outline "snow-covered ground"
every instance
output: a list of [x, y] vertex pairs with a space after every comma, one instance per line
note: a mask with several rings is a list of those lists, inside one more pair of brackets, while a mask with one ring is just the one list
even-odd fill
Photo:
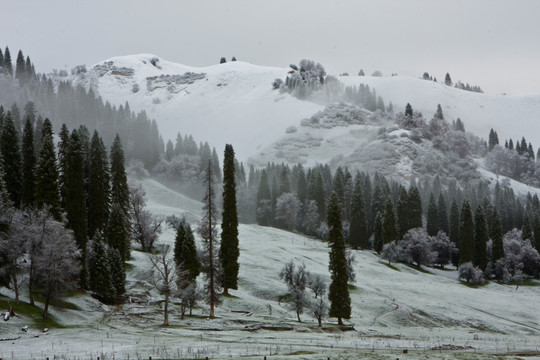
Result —
[[[475, 359], [502, 358], [515, 359], [518, 353], [540, 353], [540, 286], [511, 286], [492, 283], [476, 289], [458, 283], [456, 271], [428, 269], [427, 273], [398, 263], [393, 269], [382, 262], [370, 251], [355, 251], [357, 282], [351, 290], [352, 318], [346, 323], [354, 327], [353, 331], [341, 331], [336, 328], [334, 319], [325, 320], [322, 330], [307, 313], [302, 315], [302, 323], [296, 322], [296, 315], [278, 301], [287, 291], [278, 274], [283, 265], [291, 259], [304, 264], [309, 272], [322, 275], [329, 283], [327, 243], [280, 230], [252, 225], [240, 225], [240, 264], [239, 287], [216, 311], [217, 319], [207, 319], [209, 309], [203, 304], [194, 310], [194, 316], [181, 321], [177, 305], [172, 306], [169, 328], [161, 327], [162, 315], [157, 294], [151, 290], [145, 277], [149, 264], [146, 254], [134, 250], [128, 277], [128, 291], [134, 302], [117, 307], [101, 305], [85, 294], [67, 299], [80, 310], [62, 310], [54, 308], [50, 311], [63, 326], [44, 333], [24, 315], [2, 323], [0, 334], [0, 359], [42, 359], [46, 357], [89, 359], [98, 357], [102, 359], [163, 358], [254, 358], [351, 359], [365, 358], [376, 359]], [[149, 209], [157, 215], [189, 215], [196, 221], [200, 204], [168, 189], [155, 181], [146, 179], [142, 182], [149, 198]], [[159, 239], [161, 243], [173, 244], [174, 232], [167, 228]], [[28, 334], [19, 330], [25, 325], [31, 325]]]

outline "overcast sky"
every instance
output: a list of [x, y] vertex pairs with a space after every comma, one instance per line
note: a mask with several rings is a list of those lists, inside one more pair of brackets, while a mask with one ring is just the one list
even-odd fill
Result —
[[47, 72], [55, 68], [68, 70], [79, 64], [91, 65], [113, 56], [141, 53], [152, 53], [168, 60], [194, 66], [205, 66], [217, 63], [222, 56], [261, 65], [285, 67], [305, 57], [320, 62], [330, 74], [348, 73], [355, 74], [362, 68], [367, 74], [379, 69], [386, 77], [395, 72], [401, 75], [421, 76], [424, 70], [441, 80], [448, 71], [453, 79], [480, 86], [488, 93], [507, 93], [511, 94], [540, 93], [540, 1], [458, 0], [337, 0], [333, 1], [313, 0], [200, 0], [194, 1], [158, 0], [0, 0], [0, 47], [9, 46], [14, 60], [19, 49], [31, 57], [39, 72]]

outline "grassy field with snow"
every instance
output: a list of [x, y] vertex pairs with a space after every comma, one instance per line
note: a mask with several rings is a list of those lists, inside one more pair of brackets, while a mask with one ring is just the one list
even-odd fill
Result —
[[[162, 312], [160, 299], [148, 282], [149, 261], [146, 254], [133, 250], [129, 268], [127, 289], [131, 301], [119, 306], [105, 306], [82, 292], [68, 298], [70, 309], [53, 308], [51, 312], [55, 323], [43, 324], [36, 320], [36, 315], [20, 311], [18, 316], [0, 325], [0, 359], [42, 359], [46, 358], [87, 359], [116, 359], [203, 358], [298, 359], [513, 359], [519, 358], [540, 359], [540, 282], [533, 281], [530, 286], [503, 285], [490, 283], [479, 288], [471, 288], [460, 283], [454, 270], [418, 269], [401, 264], [387, 266], [371, 251], [355, 251], [357, 282], [351, 287], [352, 317], [345, 323], [355, 330], [343, 331], [336, 326], [336, 319], [326, 319], [321, 329], [308, 313], [302, 314], [302, 323], [296, 322], [296, 314], [288, 310], [280, 300], [287, 290], [277, 274], [289, 259], [305, 265], [308, 271], [322, 276], [329, 283], [328, 262], [328, 245], [324, 242], [280, 230], [252, 225], [239, 225], [240, 265], [239, 285], [216, 311], [217, 319], [208, 319], [208, 307], [202, 302], [192, 315], [181, 321], [176, 300], [172, 307], [169, 327], [162, 327]], [[194, 226], [200, 215], [200, 204], [175, 192], [152, 180], [142, 180], [148, 199], [149, 209], [157, 215], [187, 215]], [[174, 230], [165, 229], [160, 238], [161, 243], [174, 244]], [[12, 294], [3, 288], [0, 304], [5, 305]], [[25, 324], [29, 326], [29, 332], [20, 331]], [[44, 326], [50, 327], [48, 332], [42, 332]]]

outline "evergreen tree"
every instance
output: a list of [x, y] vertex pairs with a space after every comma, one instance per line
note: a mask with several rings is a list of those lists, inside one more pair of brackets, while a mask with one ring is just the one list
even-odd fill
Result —
[[128, 218], [121, 206], [117, 203], [112, 203], [111, 210], [107, 224], [106, 235], [108, 245], [112, 248], [118, 249], [123, 260], [125, 261], [129, 259], [130, 255], [130, 226]]
[[[455, 244], [456, 248], [459, 248], [459, 222], [460, 216], [458, 207], [456, 201], [454, 200], [451, 205], [450, 212], [450, 238], [451, 242]], [[452, 264], [457, 267], [459, 263], [459, 254], [455, 253], [452, 258]]]
[[177, 227], [174, 250], [174, 260], [177, 265], [183, 264], [183, 269], [187, 271], [186, 285], [195, 281], [201, 270], [201, 263], [198, 256], [193, 233], [190, 225], [186, 223], [185, 219], [182, 220]]
[[34, 147], [33, 128], [30, 116], [27, 116], [23, 132], [22, 147], [22, 193], [21, 198], [23, 207], [32, 207], [35, 203], [35, 174], [36, 160]]
[[426, 230], [429, 236], [436, 236], [440, 229], [439, 222], [438, 210], [433, 193], [432, 192], [430, 196], [428, 210], [426, 220]]
[[16, 70], [15, 77], [19, 82], [22, 86], [25, 84], [27, 79], [26, 66], [24, 56], [21, 50], [19, 50], [16, 61]]
[[533, 235], [534, 241], [532, 241], [533, 246], [537, 249], [536, 250], [540, 252], [540, 216], [537, 212], [534, 216], [532, 227], [533, 229]]
[[402, 239], [406, 232], [410, 229], [409, 224], [409, 214], [410, 208], [409, 210], [408, 195], [406, 189], [402, 186], [400, 186], [399, 191], [396, 211], [397, 215], [397, 219], [398, 239]]
[[59, 185], [59, 178], [54, 145], [52, 127], [50, 120], [46, 118], [43, 124], [41, 135], [41, 148], [38, 159], [36, 171], [36, 204], [38, 208], [42, 208], [48, 206], [52, 216], [55, 220], [60, 221], [61, 217]]
[[527, 240], [527, 239], [531, 241], [531, 243], [533, 242], [532, 229], [532, 225], [530, 219], [528, 215], [525, 215], [522, 230], [522, 239]]
[[488, 260], [487, 257], [487, 252], [486, 248], [488, 239], [488, 229], [485, 214], [482, 206], [478, 206], [475, 213], [475, 220], [474, 227], [475, 225], [474, 240], [474, 250], [473, 265], [479, 267], [482, 271], [486, 270]]
[[116, 292], [111, 279], [110, 264], [106, 247], [102, 240], [101, 234], [97, 233], [92, 242], [91, 253], [88, 260], [89, 286], [89, 290], [93, 292], [102, 302], [111, 302], [111, 300], [115, 298]]
[[445, 78], [445, 85], [450, 86], [452, 86], [452, 81], [449, 73], [446, 73]]
[[440, 104], [438, 104], [437, 107], [436, 113], [434, 114], [434, 118], [437, 119], [443, 120], [444, 118], [443, 112]]
[[442, 192], [439, 195], [437, 208], [438, 212], [438, 214], [439, 228], [448, 235], [450, 234], [450, 230], [449, 219], [448, 219], [446, 203], [443, 195]]
[[3, 64], [4, 68], [4, 72], [6, 75], [10, 75], [13, 76], [13, 68], [12, 61], [9, 49], [6, 45], [6, 47], [4, 53], [4, 59]]
[[350, 234], [350, 246], [356, 249], [368, 249], [368, 238], [366, 216], [364, 207], [365, 205], [361, 186], [362, 188], [361, 180], [358, 178], [355, 183], [351, 201], [351, 211]]
[[395, 214], [392, 200], [390, 196], [388, 196], [385, 207], [385, 210], [382, 227], [382, 235], [383, 245], [398, 240], [398, 236], [396, 227]]
[[127, 176], [125, 170], [125, 161], [123, 147], [119, 135], [117, 134], [114, 139], [110, 152], [111, 187], [111, 203], [117, 203], [127, 216], [129, 209], [129, 191], [127, 183]]
[[19, 139], [18, 133], [16, 129], [10, 112], [8, 112], [4, 119], [3, 125], [1, 130], [0, 139], [0, 151], [3, 157], [4, 179], [3, 179], [6, 185], [6, 189], [14, 206], [19, 207], [21, 200], [21, 185], [22, 181], [21, 162], [21, 157]]
[[492, 262], [495, 263], [498, 259], [503, 259], [505, 255], [504, 251], [503, 242], [503, 232], [500, 218], [496, 209], [493, 207], [490, 217], [491, 226], [490, 237], [493, 243], [492, 248]]
[[269, 182], [267, 173], [264, 168], [261, 173], [260, 181], [257, 196], [257, 220], [259, 225], [264, 226], [270, 226], [271, 224], [272, 213], [271, 208], [271, 194]]
[[408, 225], [409, 229], [422, 227], [422, 202], [418, 188], [416, 186], [412, 186], [409, 190], [409, 201], [408, 199], [409, 207], [409, 218]]
[[330, 198], [327, 212], [328, 216], [327, 222], [329, 227], [329, 236], [328, 240], [331, 248], [330, 252], [329, 269], [331, 276], [331, 284], [329, 288], [329, 293], [328, 297], [331, 304], [329, 312], [329, 316], [338, 318], [338, 324], [343, 325], [342, 318], [349, 319], [351, 314], [351, 303], [348, 286], [348, 270], [345, 244], [342, 233], [341, 212], [339, 201], [335, 192], [333, 192]]
[[61, 200], [62, 208], [66, 209], [65, 208], [65, 201], [68, 197], [65, 187], [66, 181], [65, 177], [67, 172], [68, 164], [68, 154], [69, 150], [70, 134], [66, 124], [64, 123], [61, 127], [59, 134], [60, 140], [58, 144], [58, 161], [59, 177]]
[[[488, 147], [489, 151], [493, 150], [494, 146], [499, 144], [499, 140], [496, 132], [492, 129], [491, 129], [489, 134], [488, 143]], [[507, 148], [509, 147], [507, 146], [506, 146]]]
[[383, 223], [384, 217], [381, 212], [378, 212], [375, 217], [374, 225], [373, 230], [373, 236], [374, 240], [373, 247], [376, 252], [380, 254], [382, 250], [383, 246]]
[[219, 256], [223, 270], [222, 286], [224, 290], [224, 295], [228, 295], [228, 289], [237, 289], [237, 283], [239, 267], [238, 260], [239, 255], [238, 230], [238, 216], [236, 196], [235, 169], [235, 154], [232, 145], [227, 144], [225, 147], [223, 167], [223, 207], [221, 229], [221, 246]]
[[409, 118], [410, 119], [412, 119], [413, 115], [413, 110], [411, 105], [409, 104], [411, 103], [407, 103], [405, 110], [405, 116]]
[[126, 276], [124, 266], [124, 262], [120, 253], [118, 249], [112, 247], [108, 247], [108, 251], [107, 254], [109, 263], [111, 283], [115, 291], [115, 298], [117, 299], [122, 296], [126, 293], [125, 286]]
[[75, 129], [71, 135], [67, 155], [67, 167], [65, 170], [64, 178], [65, 182], [64, 186], [66, 198], [64, 201], [67, 220], [67, 227], [73, 230], [75, 240], [82, 254], [82, 265], [80, 283], [82, 287], [87, 286], [86, 252], [87, 246], [87, 223], [86, 200], [85, 184], [84, 163], [84, 154], [78, 133]]
[[468, 200], [465, 200], [462, 207], [461, 211], [459, 227], [459, 263], [460, 265], [467, 262], [472, 262], [474, 258], [474, 227], [472, 213]]
[[90, 150], [90, 160], [88, 184], [88, 231], [89, 237], [92, 237], [96, 231], [105, 231], [110, 208], [110, 175], [107, 150], [102, 140], [95, 130], [91, 141]]
[[124, 261], [130, 258], [130, 239], [129, 216], [129, 189], [127, 183], [127, 176], [125, 171], [124, 154], [121, 141], [118, 133], [114, 139], [110, 153], [110, 170], [111, 186], [110, 190], [111, 212], [108, 226], [107, 227], [107, 236], [109, 244], [119, 250]]

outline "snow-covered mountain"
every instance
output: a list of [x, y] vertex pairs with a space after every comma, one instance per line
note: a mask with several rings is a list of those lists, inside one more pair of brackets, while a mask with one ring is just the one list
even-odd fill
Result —
[[[258, 66], [243, 62], [232, 62], [199, 68], [173, 63], [153, 55], [142, 54], [111, 58], [93, 66], [73, 79], [74, 83], [91, 86], [106, 100], [118, 106], [128, 101], [133, 110], [146, 110], [150, 117], [155, 118], [165, 139], [175, 139], [177, 133], [191, 134], [199, 141], [206, 141], [220, 149], [227, 143], [234, 144], [238, 159], [246, 161], [250, 156], [259, 164], [268, 161], [302, 162], [306, 163], [323, 162], [348, 156], [376, 135], [377, 127], [370, 127], [363, 124], [344, 124], [331, 128], [308, 128], [301, 126], [301, 121], [312, 116], [324, 108], [322, 104], [301, 100], [271, 88], [275, 78], [285, 79], [290, 69]], [[540, 146], [540, 123], [536, 120], [540, 112], [540, 95], [511, 96], [482, 94], [464, 91], [433, 82], [406, 76], [380, 77], [365, 77], [352, 76], [338, 78], [344, 86], [367, 85], [383, 98], [386, 104], [392, 102], [396, 112], [404, 110], [406, 103], [410, 103], [415, 111], [421, 111], [428, 121], [440, 103], [446, 119], [450, 121], [461, 118], [467, 130], [486, 139], [491, 127], [497, 131], [501, 140], [508, 138], [519, 139], [523, 136], [535, 146]]]

